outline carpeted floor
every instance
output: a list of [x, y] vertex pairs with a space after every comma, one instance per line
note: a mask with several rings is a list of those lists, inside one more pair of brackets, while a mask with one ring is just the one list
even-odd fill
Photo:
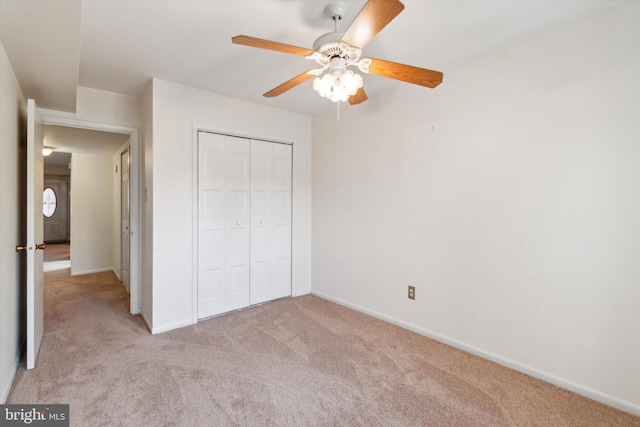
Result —
[[71, 426], [123, 425], [130, 426], [532, 426], [640, 426], [640, 419], [540, 381], [311, 295], [282, 300], [205, 321], [196, 325], [152, 336], [139, 316], [128, 315], [128, 297], [112, 273], [70, 277], [67, 269], [46, 273], [45, 300], [45, 333], [35, 370], [19, 369], [7, 403], [70, 403]]

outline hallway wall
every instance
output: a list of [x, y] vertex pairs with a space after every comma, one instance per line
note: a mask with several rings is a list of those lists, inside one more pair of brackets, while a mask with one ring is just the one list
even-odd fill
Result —
[[71, 200], [71, 275], [78, 275], [106, 271], [110, 271], [114, 268], [113, 257], [113, 201], [112, 156], [81, 153], [76, 153], [72, 155], [71, 182], [72, 193]]

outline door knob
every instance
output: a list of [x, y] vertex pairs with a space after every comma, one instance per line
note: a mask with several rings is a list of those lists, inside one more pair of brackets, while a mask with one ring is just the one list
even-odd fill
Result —
[[16, 252], [21, 252], [26, 251], [27, 247], [26, 246], [18, 245], [20, 246], [16, 246]]
[[45, 243], [41, 243], [36, 245], [36, 249], [44, 250], [46, 248], [46, 244]]

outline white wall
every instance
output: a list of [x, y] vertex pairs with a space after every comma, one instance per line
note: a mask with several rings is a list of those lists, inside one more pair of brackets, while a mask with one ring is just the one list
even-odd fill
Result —
[[123, 126], [136, 128], [140, 128], [141, 122], [141, 98], [84, 87], [78, 87], [77, 92], [77, 104], [75, 113], [71, 113], [53, 110], [41, 109], [41, 113], [45, 119], [54, 118], [71, 119], [82, 122], [90, 122], [118, 126]]
[[[640, 415], [640, 78], [640, 2], [627, 2], [443, 71], [444, 84], [433, 90], [408, 85], [356, 107], [344, 108], [337, 123], [333, 111], [313, 119], [313, 292], [362, 310]], [[407, 285], [416, 285], [416, 301], [407, 300]]]
[[20, 266], [24, 256], [15, 251], [15, 246], [23, 243], [21, 236], [21, 218], [25, 208], [20, 206], [25, 199], [19, 192], [25, 171], [23, 164], [24, 150], [19, 148], [25, 143], [24, 132], [26, 125], [26, 102], [12, 67], [5, 52], [4, 46], [0, 42], [0, 403], [5, 403], [19, 362], [22, 343], [26, 335], [20, 320], [25, 314], [25, 298], [24, 290], [21, 286], [23, 279]]
[[70, 253], [71, 261], [71, 275], [79, 275], [112, 270], [114, 266], [113, 259], [113, 181], [112, 156], [81, 153], [76, 153], [72, 155], [71, 180], [71, 249]]
[[140, 98], [106, 91], [83, 87], [78, 87], [77, 94], [77, 104], [75, 118], [80, 120], [140, 128], [141, 118], [141, 102]]
[[196, 147], [194, 139], [194, 124], [199, 124], [212, 129], [293, 142], [293, 264], [292, 268], [293, 296], [311, 291], [310, 273], [311, 199], [310, 189], [311, 141], [311, 117], [253, 104], [154, 79], [152, 99], [153, 133], [152, 152], [147, 153], [153, 160], [152, 186], [147, 183], [147, 190], [153, 193], [151, 200], [153, 212], [153, 332], [159, 332], [193, 323], [197, 318], [194, 303], [196, 288], [194, 269], [196, 256], [194, 249], [194, 214], [196, 206], [194, 156]]

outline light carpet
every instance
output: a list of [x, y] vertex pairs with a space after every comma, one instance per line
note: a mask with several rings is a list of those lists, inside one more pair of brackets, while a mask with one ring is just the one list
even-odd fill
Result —
[[[45, 333], [35, 370], [27, 371], [20, 367], [7, 403], [69, 403], [72, 426], [124, 425], [130, 426], [416, 426], [640, 426], [640, 419], [509, 369], [311, 295], [282, 300], [200, 322], [196, 325], [152, 336], [139, 316], [128, 315], [128, 295], [111, 272], [70, 277], [68, 269], [46, 272], [45, 301]], [[190, 293], [190, 283], [174, 284]]]

